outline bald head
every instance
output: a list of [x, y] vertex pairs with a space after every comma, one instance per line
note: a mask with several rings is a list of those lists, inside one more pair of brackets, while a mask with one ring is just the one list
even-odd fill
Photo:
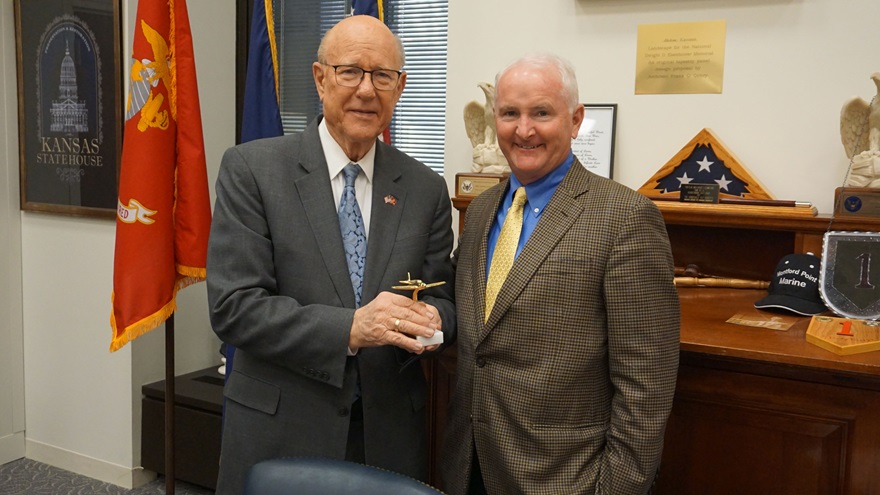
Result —
[[[372, 16], [359, 15], [346, 18], [338, 23], [325, 34], [318, 51], [318, 61], [312, 64], [313, 74], [318, 94], [323, 106], [323, 116], [329, 133], [353, 162], [360, 160], [376, 142], [376, 138], [389, 126], [396, 105], [406, 84], [406, 73], [403, 69], [403, 50], [399, 40], [382, 22]], [[382, 77], [378, 88], [374, 77]], [[338, 76], [340, 68], [343, 72], [343, 77]]]
[[317, 60], [322, 63], [326, 63], [341, 53], [350, 49], [364, 40], [381, 43], [389, 40], [396, 52], [393, 56], [397, 62], [396, 67], [385, 67], [393, 69], [402, 69], [405, 63], [405, 56], [402, 42], [383, 22], [372, 16], [366, 15], [354, 15], [343, 19], [326, 32], [319, 46], [317, 53]]

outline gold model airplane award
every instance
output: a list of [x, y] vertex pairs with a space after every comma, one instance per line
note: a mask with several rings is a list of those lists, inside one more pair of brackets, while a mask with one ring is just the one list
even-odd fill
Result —
[[[400, 280], [399, 282], [404, 285], [392, 286], [393, 289], [402, 290], [412, 290], [412, 301], [418, 301], [418, 293], [422, 290], [432, 287], [439, 286], [445, 284], [445, 281], [426, 283], [419, 279], [412, 279], [410, 274], [408, 271], [406, 280]], [[443, 331], [436, 330], [433, 337], [428, 338], [420, 336], [415, 337], [419, 342], [426, 346], [443, 343]]]
[[418, 279], [411, 279], [410, 273], [408, 272], [406, 281], [405, 279], [398, 282], [405, 285], [397, 286], [392, 286], [393, 289], [402, 290], [412, 290], [413, 292], [412, 297], [413, 301], [418, 301], [417, 296], [418, 292], [424, 289], [445, 284], [445, 281], [430, 283], [426, 283]]

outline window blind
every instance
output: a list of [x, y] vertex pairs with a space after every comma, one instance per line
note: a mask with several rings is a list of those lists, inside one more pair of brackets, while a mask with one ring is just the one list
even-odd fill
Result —
[[[392, 144], [430, 167], [442, 175], [445, 132], [445, 119], [448, 13], [448, 0], [385, 0], [383, 4], [386, 25], [402, 39], [406, 53], [407, 85], [393, 115], [390, 131]], [[346, 1], [274, 0], [275, 27], [279, 61], [279, 79], [282, 123], [285, 133], [299, 132], [321, 112], [321, 105], [315, 89], [311, 66], [316, 59], [317, 49], [323, 34], [346, 15]]]

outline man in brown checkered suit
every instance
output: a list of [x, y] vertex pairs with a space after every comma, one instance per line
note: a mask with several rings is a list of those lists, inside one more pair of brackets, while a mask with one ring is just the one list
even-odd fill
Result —
[[[673, 263], [663, 218], [651, 201], [620, 184], [587, 171], [571, 153], [571, 143], [584, 119], [573, 69], [566, 61], [551, 55], [533, 55], [514, 62], [496, 76], [495, 118], [499, 144], [512, 169], [511, 177], [472, 200], [455, 257], [458, 331], [458, 378], [451, 404], [442, 465], [445, 487], [450, 494], [645, 494], [650, 488], [660, 461], [664, 430], [673, 399], [679, 354], [679, 302], [673, 283]], [[506, 275], [492, 269], [502, 265], [510, 234], [509, 224], [514, 224], [515, 258]], [[504, 282], [486, 298], [487, 282], [500, 278]], [[524, 187], [526, 203], [514, 199]]]

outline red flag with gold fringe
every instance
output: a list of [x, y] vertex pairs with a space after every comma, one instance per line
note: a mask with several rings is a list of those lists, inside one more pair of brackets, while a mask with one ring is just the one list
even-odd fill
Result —
[[205, 156], [192, 39], [185, 0], [139, 0], [133, 40], [129, 94], [126, 111], [119, 189], [111, 318], [112, 336], [110, 351], [116, 351], [132, 340], [162, 324], [176, 309], [176, 294], [179, 289], [205, 279], [206, 255], [211, 216]]

